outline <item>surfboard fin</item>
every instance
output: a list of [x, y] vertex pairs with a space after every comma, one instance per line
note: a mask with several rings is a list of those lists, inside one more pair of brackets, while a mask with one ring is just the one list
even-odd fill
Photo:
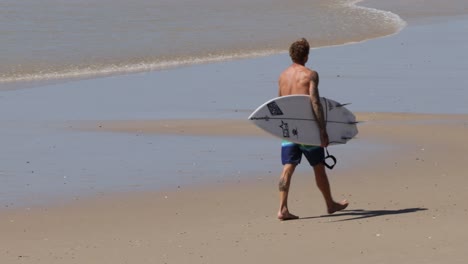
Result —
[[332, 142], [328, 142], [331, 144], [346, 144], [346, 141], [330, 141]]
[[352, 104], [350, 103], [345, 103], [343, 104], [337, 104], [336, 107], [341, 107], [346, 106]]

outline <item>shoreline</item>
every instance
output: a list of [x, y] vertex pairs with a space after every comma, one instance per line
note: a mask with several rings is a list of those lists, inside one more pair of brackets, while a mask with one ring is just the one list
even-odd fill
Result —
[[[153, 120], [109, 120], [68, 122], [66, 126], [73, 130], [83, 131], [108, 132], [138, 134], [158, 134], [198, 136], [253, 137], [263, 137], [268, 136], [274, 138], [254, 125], [248, 120], [239, 120], [235, 119], [231, 120], [219, 119], [157, 119]], [[439, 121], [444, 122], [465, 120], [468, 114], [435, 114], [423, 113], [371, 112], [367, 113], [360, 112], [356, 113], [357, 122], [359, 122], [358, 127], [370, 121], [385, 122], [397, 121], [401, 122], [416, 121], [422, 122], [427, 121]]]

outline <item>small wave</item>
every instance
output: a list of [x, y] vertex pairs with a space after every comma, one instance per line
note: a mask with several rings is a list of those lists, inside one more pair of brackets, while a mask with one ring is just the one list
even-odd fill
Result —
[[26, 82], [55, 80], [64, 79], [82, 79], [94, 77], [100, 77], [121, 74], [125, 74], [161, 70], [191, 65], [212, 63], [240, 59], [262, 57], [280, 53], [280, 50], [266, 50], [264, 51], [255, 51], [243, 53], [225, 54], [212, 54], [202, 57], [194, 57], [196, 56], [175, 59], [173, 60], [165, 60], [149, 62], [144, 62], [125, 64], [115, 64], [100, 66], [94, 66], [80, 67], [72, 66], [60, 71], [45, 71], [30, 73], [26, 73], [6, 75], [0, 77], [0, 83]]
[[[285, 51], [278, 48], [278, 46], [272, 46], [276, 49], [236, 52], [221, 54], [211, 54], [199, 56], [166, 58], [166, 60], [156, 59], [148, 61], [142, 60], [138, 62], [128, 61], [115, 64], [95, 64], [87, 66], [77, 65], [71, 65], [63, 67], [53, 67], [44, 70], [18, 71], [7, 73], [0, 75], [0, 83], [35, 82], [59, 80], [73, 80], [124, 74], [161, 70], [191, 65], [202, 64], [226, 61], [238, 59], [262, 57], [280, 53]], [[369, 35], [367, 39], [357, 38], [354, 41], [349, 39], [332, 43], [320, 43], [321, 46], [341, 45], [359, 42], [378, 37], [388, 36], [397, 33], [406, 26], [406, 22], [399, 16], [391, 12], [357, 5], [364, 0], [339, 0], [338, 5], [343, 6], [350, 10], [360, 10], [363, 19], [370, 19], [372, 23], [380, 23], [385, 30], [374, 35]]]
[[377, 9], [358, 5], [360, 2], [364, 2], [366, 0], [348, 0], [344, 5], [349, 6], [354, 8], [366, 10], [377, 15], [382, 16], [380, 17], [379, 17], [384, 24], [390, 25], [394, 25], [397, 29], [395, 33], [397, 33], [401, 30], [406, 27], [407, 23], [398, 15], [389, 11], [381, 10]]
[[[366, 0], [342, 0], [335, 4], [335, 5], [347, 7], [351, 10], [361, 10], [368, 14], [365, 16], [369, 19], [376, 20], [382, 27], [387, 29], [387, 31], [383, 31], [377, 34], [358, 40], [347, 41], [343, 43], [324, 45], [328, 47], [348, 45], [360, 43], [373, 39], [384, 37], [386, 37], [397, 34], [407, 26], [407, 22], [398, 15], [392, 12], [369, 7], [361, 6], [357, 4]], [[318, 47], [313, 47], [313, 49], [318, 49], [324, 46], [316, 46]]]

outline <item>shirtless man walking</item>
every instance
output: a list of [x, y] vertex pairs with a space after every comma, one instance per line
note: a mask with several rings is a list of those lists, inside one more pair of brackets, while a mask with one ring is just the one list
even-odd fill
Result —
[[279, 96], [298, 94], [310, 95], [313, 110], [320, 132], [321, 142], [321, 146], [310, 146], [298, 144], [286, 141], [282, 141], [282, 162], [284, 166], [279, 182], [280, 200], [280, 206], [277, 217], [281, 220], [297, 219], [299, 217], [289, 212], [287, 203], [290, 183], [292, 175], [296, 167], [300, 162], [303, 153], [314, 170], [317, 185], [324, 197], [329, 214], [345, 209], [348, 205], [348, 201], [335, 202], [332, 197], [329, 183], [323, 162], [324, 156], [324, 148], [329, 145], [329, 140], [326, 128], [322, 106], [320, 102], [318, 89], [319, 77], [317, 72], [305, 67], [308, 60], [308, 56], [310, 48], [309, 43], [303, 38], [291, 44], [289, 51], [293, 64], [286, 69], [279, 77]]

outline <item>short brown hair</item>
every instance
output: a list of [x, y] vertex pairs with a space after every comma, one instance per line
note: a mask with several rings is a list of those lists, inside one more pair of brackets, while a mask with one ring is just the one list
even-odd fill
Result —
[[289, 49], [289, 54], [291, 58], [294, 63], [305, 63], [306, 61], [306, 57], [309, 55], [309, 51], [310, 47], [308, 41], [304, 38], [302, 38], [292, 43]]

